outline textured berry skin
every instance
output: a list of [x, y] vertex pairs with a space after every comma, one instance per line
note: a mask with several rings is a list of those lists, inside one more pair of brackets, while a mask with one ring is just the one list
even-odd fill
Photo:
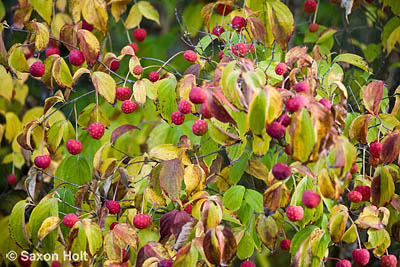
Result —
[[32, 262], [29, 255], [25, 255], [23, 258], [21, 255], [18, 258], [18, 263], [23, 267], [27, 267], [31, 266]]
[[158, 72], [154, 71], [153, 71], [151, 72], [150, 72], [149, 76], [149, 80], [153, 82], [154, 82], [158, 81], [159, 77], [159, 76]]
[[356, 163], [355, 161], [352, 165], [350, 172], [353, 174], [357, 172], [358, 168], [357, 164]]
[[178, 109], [181, 113], [186, 114], [192, 113], [191, 112], [192, 108], [192, 104], [189, 101], [185, 100], [180, 100], [179, 104], [178, 105]]
[[286, 101], [286, 110], [289, 112], [295, 112], [299, 110], [308, 104], [309, 101], [308, 100], [305, 96], [301, 95], [296, 95], [295, 97], [291, 98]]
[[137, 53], [139, 49], [138, 45], [135, 43], [130, 43], [129, 46], [133, 48], [131, 49], [133, 49], [135, 54], [137, 54]]
[[221, 26], [215, 26], [212, 31], [212, 34], [217, 36], [219, 37], [224, 31], [225, 33], [225, 29]]
[[111, 200], [110, 200], [106, 202], [106, 206], [109, 211], [110, 214], [117, 214], [120, 210], [120, 204], [118, 202]]
[[295, 86], [295, 91], [298, 93], [303, 92], [308, 93], [309, 91], [309, 86], [307, 82], [301, 81], [303, 82], [298, 82]]
[[133, 37], [134, 37], [136, 41], [141, 42], [145, 40], [147, 35], [147, 33], [145, 29], [141, 28], [139, 29], [135, 29], [133, 32]]
[[163, 259], [165, 260], [161, 260], [159, 263], [159, 267], [172, 267], [173, 263], [172, 261], [168, 259]]
[[66, 146], [67, 149], [70, 154], [75, 155], [80, 154], [83, 148], [83, 147], [82, 143], [79, 140], [71, 139], [67, 141]]
[[289, 220], [294, 221], [300, 221], [302, 220], [304, 215], [304, 211], [302, 207], [300, 206], [289, 206], [287, 210], [286, 209], [286, 214]]
[[330, 110], [332, 106], [331, 102], [327, 99], [325, 98], [323, 98], [319, 100], [319, 103], [323, 105], [327, 110]]
[[17, 176], [15, 174], [12, 174], [8, 175], [6, 180], [7, 182], [7, 184], [12, 185], [14, 185], [17, 181]]
[[101, 138], [104, 134], [104, 125], [102, 123], [98, 122], [95, 122], [91, 124], [88, 129], [89, 135], [94, 139], [101, 139]]
[[336, 263], [336, 267], [351, 267], [351, 262], [347, 260], [341, 260]]
[[187, 204], [184, 208], [184, 211], [188, 213], [189, 214], [193, 213], [192, 212], [192, 205], [191, 204]]
[[183, 123], [185, 119], [185, 115], [179, 111], [174, 111], [176, 112], [172, 112], [171, 116], [171, 120], [175, 125], [179, 125], [183, 124]]
[[69, 54], [69, 60], [72, 65], [77, 66], [81, 66], [84, 62], [85, 61], [83, 52], [80, 50], [71, 50]]
[[302, 203], [308, 208], [312, 209], [317, 207], [321, 200], [321, 196], [311, 190], [305, 190], [302, 196]]
[[51, 267], [61, 267], [61, 263], [58, 261], [53, 261]]
[[130, 88], [125, 86], [126, 87], [117, 87], [116, 90], [116, 96], [117, 100], [123, 101], [126, 100], [130, 99], [132, 93]]
[[220, 4], [218, 4], [216, 8], [217, 13], [223, 16], [227, 15], [232, 11], [232, 7], [228, 5]]
[[218, 58], [221, 60], [222, 59], [224, 55], [224, 51], [222, 49], [218, 54]]
[[246, 21], [243, 17], [237, 16], [235, 16], [232, 20], [232, 26], [235, 30], [239, 31], [243, 29], [246, 25]]
[[266, 131], [271, 137], [275, 139], [279, 139], [283, 137], [285, 134], [285, 127], [281, 124], [277, 122], [273, 122], [266, 127]]
[[392, 255], [383, 255], [380, 261], [381, 267], [396, 267], [397, 265], [397, 260], [396, 256]]
[[46, 57], [48, 57], [55, 54], [60, 55], [60, 52], [58, 48], [56, 47], [51, 47], [47, 49], [46, 52]]
[[110, 226], [110, 230], [112, 230], [116, 227], [115, 226], [119, 224], [118, 222], [113, 222]]
[[319, 25], [315, 23], [313, 23], [309, 25], [309, 32], [313, 33], [318, 31], [319, 27]]
[[356, 249], [352, 251], [353, 261], [362, 266], [364, 266], [369, 262], [370, 256], [369, 251], [366, 249]]
[[143, 69], [140, 65], [136, 65], [133, 69], [133, 73], [136, 75], [141, 75], [143, 73]]
[[272, 171], [272, 173], [275, 178], [275, 179], [279, 180], [283, 180], [287, 178], [291, 175], [291, 169], [288, 165], [281, 163], [277, 163], [273, 166]]
[[377, 141], [373, 141], [375, 142], [370, 143], [369, 147], [369, 151], [372, 156], [379, 159], [380, 155], [382, 148], [382, 143]]
[[82, 29], [89, 30], [87, 31], [91, 31], [93, 30], [93, 26], [92, 25], [88, 23], [84, 20], [82, 23]]
[[237, 43], [232, 46], [232, 52], [235, 56], [239, 57], [243, 57], [246, 56], [247, 52], [247, 46], [243, 43]]
[[204, 118], [209, 119], [213, 117], [213, 115], [209, 109], [207, 103], [203, 103], [200, 108], [200, 113], [203, 117]]
[[347, 196], [350, 201], [354, 203], [359, 203], [361, 201], [363, 196], [362, 195], [360, 192], [353, 190], [348, 193], [348, 196]]
[[63, 220], [64, 225], [69, 228], [72, 228], [75, 224], [75, 223], [79, 221], [79, 220], [78, 216], [72, 213], [70, 213], [66, 215], [65, 216]]
[[151, 223], [152, 219], [150, 215], [148, 214], [138, 214], [134, 217], [133, 222], [134, 226], [139, 229], [143, 229], [148, 227]]
[[315, 12], [317, 6], [317, 2], [316, 4], [315, 0], [306, 0], [304, 3], [304, 11], [308, 13], [312, 13]]
[[371, 194], [371, 190], [369, 186], [367, 186], [357, 185], [355, 189], [357, 191], [361, 193], [362, 195], [362, 201], [369, 201], [370, 199]]
[[126, 114], [129, 114], [133, 112], [137, 109], [137, 104], [134, 102], [130, 100], [126, 100], [122, 102], [121, 108], [122, 112]]
[[281, 114], [279, 118], [276, 120], [285, 127], [287, 127], [290, 123], [291, 122], [291, 118], [285, 113]]
[[42, 77], [44, 75], [45, 71], [45, 67], [43, 63], [39, 61], [35, 61], [30, 67], [29, 71], [32, 76], [37, 77]]
[[123, 254], [122, 252], [123, 258], [123, 262], [125, 262], [129, 261], [130, 257], [130, 255], [129, 251], [128, 251], [125, 249], [123, 249]]
[[288, 239], [284, 239], [280, 242], [280, 246], [282, 250], [289, 250], [290, 248], [291, 241]]
[[192, 128], [193, 133], [197, 136], [201, 136], [205, 134], [208, 130], [208, 125], [206, 121], [202, 120], [198, 120], [193, 123]]
[[240, 267], [255, 267], [256, 266], [253, 262], [249, 261], [245, 261], [241, 263]]
[[285, 150], [284, 148], [284, 152], [288, 155], [292, 154], [291, 153], [291, 150], [290, 145], [286, 145]]
[[186, 50], [184, 53], [184, 59], [188, 61], [189, 62], [195, 62], [197, 59], [197, 54], [192, 50]]
[[248, 52], [253, 53], [255, 52], [256, 48], [255, 44], [253, 43], [249, 43], [248, 45], [247, 43], [247, 48]]
[[43, 155], [35, 157], [34, 162], [35, 165], [39, 168], [45, 169], [48, 168], [51, 162], [51, 159], [49, 155]]
[[109, 67], [111, 71], [115, 71], [119, 69], [120, 65], [120, 63], [117, 59], [113, 59], [115, 60], [112, 60]]
[[196, 104], [200, 104], [205, 103], [206, 99], [207, 99], [207, 95], [205, 91], [202, 88], [198, 87], [193, 87], [190, 92], [189, 95], [189, 99], [192, 103]]
[[281, 62], [275, 67], [275, 73], [278, 75], [284, 75], [282, 74], [286, 73], [287, 69], [287, 67], [285, 63]]

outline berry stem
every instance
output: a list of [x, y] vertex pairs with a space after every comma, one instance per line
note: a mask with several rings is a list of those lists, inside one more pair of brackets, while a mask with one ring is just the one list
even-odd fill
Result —
[[76, 106], [76, 102], [74, 102], [73, 106], [74, 110], [75, 122], [75, 130], [76, 140], [78, 140], [78, 122], [77, 115]]
[[352, 216], [348, 216], [348, 217], [353, 225], [354, 225], [356, 229], [356, 233], [358, 242], [359, 248], [362, 249], [361, 243], [357, 227], [354, 222], [352, 218], [350, 217]]
[[362, 161], [363, 169], [363, 175], [362, 178], [364, 183], [365, 181], [365, 145], [363, 148], [363, 157]]
[[42, 126], [43, 128], [42, 139], [42, 143], [41, 150], [43, 156], [44, 153], [44, 146], [45, 132], [45, 126], [43, 122]]
[[99, 109], [98, 92], [96, 89], [96, 122], [99, 122]]
[[318, 0], [318, 1], [315, 13], [314, 12], [313, 23], [317, 22], [316, 21], [316, 20], [319, 8], [320, 1]]
[[128, 70], [127, 74], [124, 80], [123, 87], [125, 87], [126, 83], [130, 73], [129, 70]]
[[160, 72], [161, 69], [165, 67], [164, 66], [168, 64], [171, 60], [180, 54], [183, 54], [184, 52], [185, 51], [181, 51], [179, 52], [178, 52], [171, 57], [165, 62], [164, 63], [157, 71], [158, 72]]
[[145, 199], [146, 190], [147, 186], [149, 180], [147, 180], [145, 184], [144, 190], [143, 193], [142, 201], [141, 210], [141, 214], [143, 214]]

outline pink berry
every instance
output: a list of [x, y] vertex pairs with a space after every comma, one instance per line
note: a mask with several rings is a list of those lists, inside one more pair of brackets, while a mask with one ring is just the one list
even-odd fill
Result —
[[289, 250], [290, 248], [291, 241], [288, 239], [284, 239], [280, 242], [280, 246], [282, 250]]
[[315, 23], [313, 23], [309, 25], [309, 32], [313, 33], [318, 31], [319, 27], [319, 25]]
[[289, 220], [294, 221], [300, 221], [302, 220], [304, 215], [304, 211], [302, 207], [300, 206], [289, 206], [287, 210], [286, 209], [286, 214]]
[[358, 168], [357, 164], [356, 163], [355, 161], [352, 165], [350, 172], [353, 174], [357, 172]]
[[126, 100], [130, 99], [130, 98], [132, 94], [131, 89], [129, 87], [123, 86], [125, 87], [117, 87], [116, 90], [116, 96], [117, 100], [123, 101]]
[[397, 259], [395, 255], [384, 255], [381, 257], [380, 264], [381, 262], [381, 267], [396, 267], [397, 265]]
[[185, 100], [180, 100], [179, 104], [178, 105], [178, 109], [181, 113], [186, 114], [187, 114], [191, 113], [192, 109], [192, 105], [189, 101]]
[[109, 67], [111, 71], [117, 71], [119, 69], [120, 63], [117, 59], [113, 59], [113, 61], [112, 59]]
[[136, 75], [141, 75], [143, 73], [143, 69], [140, 65], [136, 65], [133, 69], [133, 73]]
[[141, 42], [145, 40], [147, 35], [147, 33], [145, 29], [141, 28], [139, 29], [135, 29], [133, 32], [133, 37], [134, 37], [136, 41]]
[[183, 123], [185, 119], [185, 115], [182, 113], [178, 111], [174, 111], [176, 112], [172, 112], [171, 116], [171, 120], [175, 125], [179, 125], [183, 124]]
[[149, 76], [149, 80], [153, 82], [154, 82], [158, 81], [159, 77], [159, 76], [158, 72], [154, 71], [153, 71], [151, 72], [150, 72]]
[[369, 186], [367, 186], [357, 185], [355, 189], [357, 191], [361, 193], [362, 195], [362, 201], [369, 201], [370, 199], [371, 194], [371, 190]]
[[121, 108], [122, 112], [126, 114], [129, 114], [133, 112], [137, 109], [137, 104], [134, 102], [130, 100], [126, 100], [122, 102]]
[[110, 230], [112, 230], [116, 227], [115, 226], [119, 224], [118, 222], [113, 222], [110, 226]]
[[287, 67], [285, 63], [281, 62], [275, 67], [275, 73], [278, 75], [282, 75], [286, 73], [287, 69]]
[[37, 77], [41, 77], [43, 76], [45, 72], [45, 68], [44, 64], [40, 61], [35, 61], [30, 67], [29, 71], [32, 76]]
[[291, 118], [286, 114], [288, 113], [285, 113], [281, 114], [279, 118], [276, 120], [285, 127], [286, 127], [290, 124], [291, 120]]
[[253, 262], [249, 261], [245, 261], [241, 263], [240, 267], [255, 267], [256, 266]]
[[225, 29], [221, 26], [215, 26], [212, 31], [212, 34], [218, 36], [216, 37], [220, 37], [221, 34], [225, 32]]
[[321, 196], [311, 190], [305, 190], [302, 196], [302, 203], [308, 208], [313, 209], [311, 208], [316, 208], [319, 204], [321, 200]]
[[277, 122], [273, 122], [266, 127], [266, 131], [271, 137], [275, 139], [279, 139], [283, 137], [285, 134], [285, 127], [281, 124]]
[[72, 65], [77, 66], [81, 66], [84, 62], [85, 61], [83, 52], [80, 50], [71, 50], [69, 54], [69, 60]]
[[208, 125], [206, 121], [202, 120], [198, 120], [193, 123], [192, 130], [195, 135], [200, 136], [204, 135], [208, 130]]
[[336, 263], [336, 267], [351, 267], [351, 262], [347, 260], [341, 260]]
[[319, 100], [319, 104], [320, 103], [328, 110], [330, 110], [332, 106], [331, 102], [327, 99], [325, 98], [323, 98]]
[[188, 213], [189, 214], [193, 213], [192, 212], [192, 205], [191, 204], [187, 204], [184, 208], [184, 211]]
[[228, 5], [220, 4], [218, 4], [216, 8], [217, 13], [223, 16], [227, 15], [232, 11], [232, 7]]
[[51, 267], [61, 267], [61, 263], [58, 261], [53, 261]]
[[135, 54], [137, 54], [137, 53], [139, 49], [138, 45], [135, 43], [130, 43], [129, 46], [133, 48], [131, 49], [133, 49]]
[[70, 154], [75, 155], [80, 154], [83, 148], [83, 147], [82, 143], [79, 140], [71, 139], [67, 141], [66, 146], [67, 149]]
[[134, 226], [139, 229], [144, 229], [148, 227], [151, 223], [152, 219], [150, 215], [148, 214], [138, 214], [134, 217], [133, 222]]
[[246, 26], [246, 21], [243, 17], [237, 16], [235, 16], [232, 20], [232, 26], [235, 30], [240, 31]]
[[304, 4], [304, 11], [308, 13], [311, 13], [315, 12], [317, 4], [315, 1], [316, 0], [306, 0]]
[[60, 52], [58, 48], [56, 47], [51, 47], [47, 49], [46, 52], [46, 57], [50, 57], [52, 55], [60, 55]]
[[237, 43], [232, 46], [232, 52], [235, 56], [239, 57], [243, 57], [246, 56], [247, 52], [247, 46], [243, 43]]
[[14, 185], [17, 181], [17, 176], [15, 174], [11, 174], [9, 175], [8, 175], [6, 180], [7, 184], [12, 185]]
[[185, 60], [189, 61], [190, 62], [195, 62], [197, 59], [197, 54], [192, 50], [187, 50], [184, 52], [184, 56]]
[[102, 123], [98, 122], [95, 122], [91, 124], [88, 129], [89, 135], [94, 139], [101, 139], [101, 138], [104, 134], [104, 125]]
[[205, 102], [207, 98], [207, 94], [206, 93], [202, 88], [198, 87], [193, 87], [190, 92], [189, 94], [189, 98], [192, 103], [197, 104], [201, 104]]
[[130, 255], [129, 251], [128, 251], [125, 249], [123, 249], [123, 254], [122, 252], [123, 258], [123, 260], [121, 261], [125, 262], [129, 261], [130, 257]]
[[369, 251], [366, 249], [354, 249], [352, 253], [353, 259], [356, 263], [362, 266], [364, 266], [369, 262], [370, 256]]
[[25, 256], [20, 255], [18, 258], [18, 263], [23, 267], [27, 267], [31, 266], [32, 262], [30, 256], [28, 255], [23, 255]]
[[51, 162], [51, 159], [49, 155], [43, 155], [35, 157], [34, 162], [35, 165], [39, 168], [45, 169], [49, 167]]
[[72, 228], [75, 224], [75, 223], [79, 221], [79, 220], [78, 216], [72, 213], [68, 213], [70, 214], [65, 215], [63, 221], [64, 225], [69, 228]]
[[117, 214], [120, 210], [120, 204], [117, 202], [113, 200], [110, 200], [106, 202], [106, 206], [109, 211], [110, 214]]
[[275, 179], [279, 180], [283, 180], [287, 178], [291, 175], [291, 169], [288, 165], [281, 163], [277, 163], [273, 166], [272, 171], [272, 173]]
[[380, 157], [380, 155], [382, 148], [383, 144], [382, 143], [378, 141], [373, 141], [375, 142], [370, 143], [369, 148], [370, 146], [369, 151], [370, 153], [373, 157], [378, 158]]
[[309, 91], [309, 86], [307, 82], [303, 81], [302, 82], [298, 82], [295, 86], [295, 91], [298, 93], [303, 92], [308, 93]]
[[354, 203], [359, 203], [362, 199], [363, 196], [362, 195], [360, 192], [353, 190], [354, 191], [350, 191], [347, 196], [350, 201]]
[[201, 103], [200, 110], [200, 114], [201, 114], [203, 118], [209, 119], [213, 117], [213, 115], [209, 109], [207, 104], [206, 102], [202, 104]]
[[218, 58], [221, 60], [222, 59], [224, 55], [224, 51], [222, 49], [218, 54]]
[[247, 49], [250, 53], [254, 53], [256, 49], [256, 47], [254, 43], [251, 43], [247, 44]]
[[289, 112], [295, 112], [301, 109], [306, 106], [309, 102], [309, 100], [303, 95], [296, 95], [295, 97], [289, 98], [286, 102], [286, 110]]

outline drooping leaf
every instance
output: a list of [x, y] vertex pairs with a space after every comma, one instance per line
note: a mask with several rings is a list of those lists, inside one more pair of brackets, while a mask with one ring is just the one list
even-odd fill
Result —
[[31, 0], [30, 2], [35, 10], [48, 24], [50, 24], [52, 16], [53, 6], [53, 0]]
[[106, 34], [108, 26], [108, 21], [107, 4], [105, 0], [87, 0], [83, 2], [82, 9], [82, 15], [86, 21], [104, 34]]
[[309, 114], [306, 109], [302, 109], [294, 114], [292, 118], [292, 122], [290, 126], [289, 131], [291, 139], [290, 143], [293, 153], [292, 155], [294, 159], [302, 162], [306, 162], [310, 155], [313, 150], [315, 143], [315, 137], [314, 128]]
[[376, 175], [373, 179], [371, 185], [371, 193], [372, 203], [375, 205], [379, 207], [383, 206], [391, 201], [393, 195], [395, 190], [395, 188], [392, 176], [386, 168], [382, 166], [383, 167], [380, 167]]
[[139, 9], [138, 4], [134, 4], [130, 9], [128, 16], [125, 21], [125, 23], [124, 25], [126, 29], [131, 29], [137, 27], [142, 19], [142, 14]]
[[345, 62], [360, 68], [363, 70], [368, 73], [369, 71], [369, 69], [368, 65], [362, 57], [355, 54], [347, 53], [343, 53], [345, 54], [341, 54], [335, 57], [334, 61], [337, 62]]
[[374, 81], [370, 83], [369, 83], [364, 90], [363, 94], [363, 98], [364, 104], [367, 110], [372, 114], [377, 115], [379, 110], [380, 104], [382, 100], [383, 95], [384, 83], [383, 81]]
[[353, 120], [349, 128], [349, 138], [354, 139], [363, 144], [367, 144], [367, 137], [369, 122], [374, 117], [370, 114], [362, 114]]
[[284, 218], [281, 212], [277, 211], [274, 215], [266, 217], [264, 215], [260, 215], [257, 219], [255, 228], [258, 235], [263, 244], [272, 251], [275, 250], [276, 242], [278, 237], [282, 230], [284, 223]]
[[146, 18], [154, 21], [158, 24], [160, 25], [159, 16], [158, 12], [155, 8], [150, 2], [146, 1], [139, 1], [137, 4], [141, 14]]
[[176, 111], [177, 109], [175, 89], [177, 82], [175, 76], [172, 75], [167, 78], [161, 80], [157, 82], [157, 96], [158, 96], [160, 112], [163, 118], [170, 123], [171, 123], [171, 116], [172, 112]]
[[265, 133], [266, 121], [267, 104], [266, 97], [264, 91], [265, 90], [261, 90], [257, 93], [259, 94], [254, 95], [252, 100], [250, 103], [248, 115], [248, 126], [255, 135], [262, 135]]
[[163, 162], [161, 167], [160, 174], [160, 181], [162, 189], [171, 200], [176, 201], [180, 204], [180, 192], [183, 180], [184, 180], [184, 165], [180, 159], [174, 159]]
[[96, 62], [99, 56], [100, 50], [100, 44], [98, 40], [94, 34], [89, 31], [83, 29], [79, 29], [77, 33], [78, 38], [80, 41], [80, 46], [85, 58], [86, 63], [90, 66], [93, 66]]
[[133, 125], [127, 124], [117, 127], [115, 130], [114, 129], [111, 135], [110, 142], [112, 143], [116, 141], [120, 136], [131, 130], [135, 129], [139, 129], [139, 128]]
[[99, 252], [102, 246], [102, 237], [103, 239], [102, 231], [97, 223], [92, 220], [88, 219], [83, 219], [81, 222], [83, 227], [85, 231], [86, 237], [87, 238], [88, 250], [92, 256], [93, 256]]
[[109, 74], [102, 72], [93, 72], [91, 77], [93, 82], [94, 86], [99, 94], [110, 104], [114, 104], [116, 100], [116, 85], [115, 81]]
[[38, 241], [41, 242], [48, 234], [56, 229], [62, 221], [61, 220], [58, 216], [52, 216], [47, 218], [43, 221], [43, 222], [38, 232]]
[[283, 50], [285, 50], [290, 39], [294, 31], [294, 19], [292, 14], [289, 8], [279, 0], [273, 0], [267, 2], [269, 23], [274, 37]]
[[27, 228], [25, 224], [25, 211], [27, 204], [28, 203], [24, 200], [20, 200], [22, 201], [17, 202], [13, 208], [9, 220], [9, 227], [10, 235], [15, 242], [24, 249], [28, 249], [29, 248], [31, 244], [29, 236], [30, 233], [27, 230]]
[[52, 68], [52, 75], [55, 80], [60, 87], [65, 88], [71, 88], [73, 84], [73, 79], [71, 73], [67, 64], [63, 58], [62, 57], [58, 57], [58, 58], [54, 60]]

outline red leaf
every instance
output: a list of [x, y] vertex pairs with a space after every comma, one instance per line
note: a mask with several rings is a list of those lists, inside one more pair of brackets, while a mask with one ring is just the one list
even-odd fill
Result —
[[367, 110], [371, 113], [375, 115], [379, 114], [378, 113], [380, 103], [382, 99], [383, 94], [384, 82], [382, 81], [374, 81], [369, 84], [368, 84], [364, 90], [363, 97], [364, 104]]
[[113, 131], [111, 135], [110, 142], [113, 142], [117, 140], [120, 136], [129, 131], [133, 129], [140, 129], [137, 127], [132, 125], [126, 124], [120, 126]]
[[382, 148], [380, 156], [381, 162], [382, 164], [387, 163], [392, 163], [399, 153], [400, 147], [400, 137], [399, 132], [400, 131], [396, 130], [393, 132], [384, 139], [382, 143]]

